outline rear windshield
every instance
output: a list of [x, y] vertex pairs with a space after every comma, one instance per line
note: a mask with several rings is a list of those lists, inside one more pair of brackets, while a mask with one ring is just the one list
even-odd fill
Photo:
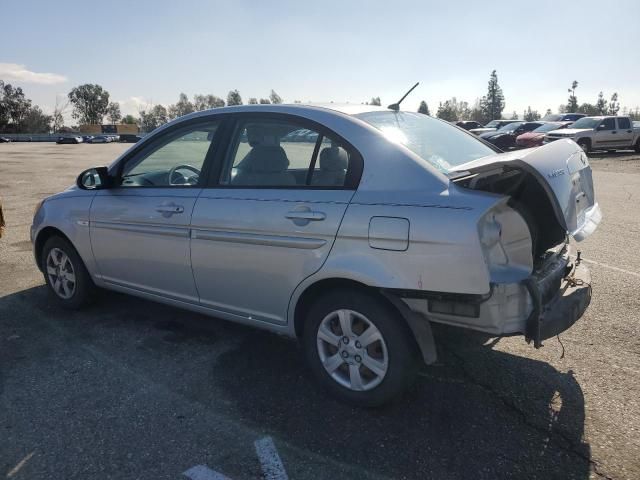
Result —
[[564, 124], [560, 123], [548, 123], [542, 125], [534, 130], [533, 131], [533, 132], [538, 133], [546, 132], [554, 130], [563, 128]]
[[384, 111], [362, 113], [354, 116], [370, 124], [381, 131], [389, 140], [403, 145], [441, 171], [448, 173], [453, 167], [496, 153], [495, 151], [474, 136], [447, 123], [419, 113]]

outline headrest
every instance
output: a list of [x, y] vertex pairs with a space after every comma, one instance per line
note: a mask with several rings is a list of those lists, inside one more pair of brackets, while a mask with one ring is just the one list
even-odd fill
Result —
[[262, 125], [248, 125], [246, 129], [248, 143], [253, 147], [260, 145], [267, 146], [279, 146], [279, 139], [277, 129]]
[[253, 148], [241, 162], [243, 171], [257, 173], [269, 173], [282, 172], [286, 171], [289, 165], [289, 161], [283, 148], [279, 146], [266, 146], [258, 145]]
[[346, 170], [348, 166], [348, 155], [344, 150], [338, 147], [324, 147], [320, 153], [319, 158], [320, 169], [327, 171], [339, 171]]

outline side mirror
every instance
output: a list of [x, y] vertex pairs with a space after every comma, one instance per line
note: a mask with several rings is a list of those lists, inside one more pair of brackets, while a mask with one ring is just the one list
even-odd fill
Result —
[[77, 177], [76, 184], [81, 190], [94, 190], [110, 188], [113, 182], [111, 177], [109, 176], [107, 167], [94, 167], [84, 171]]

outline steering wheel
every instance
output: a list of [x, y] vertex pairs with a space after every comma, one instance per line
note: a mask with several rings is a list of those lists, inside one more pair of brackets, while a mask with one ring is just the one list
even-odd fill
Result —
[[[171, 168], [168, 173], [169, 185], [178, 185], [193, 184], [197, 183], [201, 171], [195, 167], [187, 164], [181, 164]], [[189, 170], [195, 174], [190, 176], [184, 176], [177, 171], [182, 169]]]

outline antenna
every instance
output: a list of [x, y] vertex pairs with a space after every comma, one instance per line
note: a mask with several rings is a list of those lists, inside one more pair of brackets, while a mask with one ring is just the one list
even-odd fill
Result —
[[417, 83], [410, 88], [400, 100], [396, 103], [390, 105], [386, 108], [396, 111], [399, 111], [401, 102], [419, 85], [419, 82], [415, 82]]

